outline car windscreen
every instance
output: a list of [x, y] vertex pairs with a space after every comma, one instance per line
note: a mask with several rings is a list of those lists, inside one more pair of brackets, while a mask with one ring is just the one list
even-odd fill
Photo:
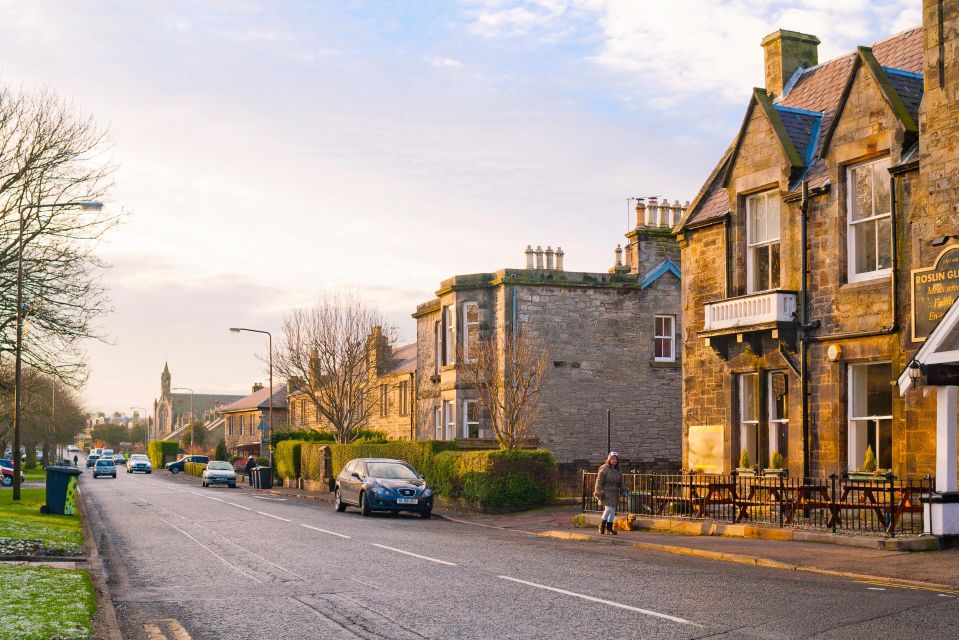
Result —
[[233, 471], [232, 465], [228, 462], [222, 461], [216, 461], [208, 464], [207, 469], [212, 470], [226, 470]]
[[135, 461], [148, 461], [148, 457], [144, 455], [140, 454], [135, 454], [130, 457], [130, 460]]
[[412, 480], [418, 478], [417, 474], [409, 467], [401, 463], [385, 462], [367, 462], [368, 475], [373, 478], [392, 479], [401, 479]]

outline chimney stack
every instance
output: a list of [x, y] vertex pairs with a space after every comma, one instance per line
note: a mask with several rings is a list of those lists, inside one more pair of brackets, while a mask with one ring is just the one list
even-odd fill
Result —
[[821, 41], [815, 36], [781, 29], [763, 38], [762, 43], [764, 50], [765, 72], [765, 91], [772, 96], [780, 97], [794, 72], [801, 67], [806, 69], [818, 65], [818, 46]]
[[264, 385], [261, 383], [254, 383], [252, 387], [252, 392], [255, 393], [264, 388]]

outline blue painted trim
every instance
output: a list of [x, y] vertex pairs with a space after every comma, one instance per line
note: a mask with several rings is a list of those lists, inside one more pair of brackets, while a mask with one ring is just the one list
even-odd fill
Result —
[[924, 75], [918, 73], [910, 72], [905, 70], [888, 67], [882, 67], [885, 72], [888, 73], [899, 75], [915, 79], [922, 80]]
[[817, 118], [814, 122], [811, 130], [809, 143], [808, 143], [806, 152], [805, 161], [807, 169], [812, 165], [814, 156], [818, 146], [818, 139], [821, 127], [822, 118]]
[[821, 118], [823, 114], [822, 112], [800, 109], [797, 108], [779, 105], [774, 105], [774, 108], [784, 112], [794, 113], [796, 114], [813, 116]]
[[640, 283], [641, 288], [646, 288], [654, 282], [660, 277], [668, 272], [673, 273], [677, 278], [681, 279], [681, 272], [679, 266], [670, 259], [667, 258], [651, 270], [643, 279]]

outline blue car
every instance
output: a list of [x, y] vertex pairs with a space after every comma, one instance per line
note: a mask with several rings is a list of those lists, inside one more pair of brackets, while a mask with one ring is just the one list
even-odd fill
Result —
[[354, 506], [360, 509], [362, 515], [367, 516], [374, 511], [385, 511], [394, 512], [405, 511], [418, 513], [422, 518], [429, 518], [433, 507], [433, 493], [425, 479], [404, 461], [378, 458], [359, 458], [351, 461], [345, 466], [336, 480], [334, 501], [337, 512], [343, 512], [349, 506]]
[[175, 475], [184, 471], [186, 462], [190, 462], [206, 464], [209, 462], [209, 457], [200, 455], [190, 455], [173, 462], [167, 463], [164, 468]]

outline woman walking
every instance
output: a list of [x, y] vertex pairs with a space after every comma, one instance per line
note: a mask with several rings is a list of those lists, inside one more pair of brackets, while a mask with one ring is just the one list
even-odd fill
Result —
[[601, 519], [599, 533], [617, 535], [614, 526], [615, 513], [619, 498], [623, 491], [623, 480], [617, 452], [613, 451], [609, 453], [607, 460], [599, 469], [594, 490], [594, 496], [604, 509]]

